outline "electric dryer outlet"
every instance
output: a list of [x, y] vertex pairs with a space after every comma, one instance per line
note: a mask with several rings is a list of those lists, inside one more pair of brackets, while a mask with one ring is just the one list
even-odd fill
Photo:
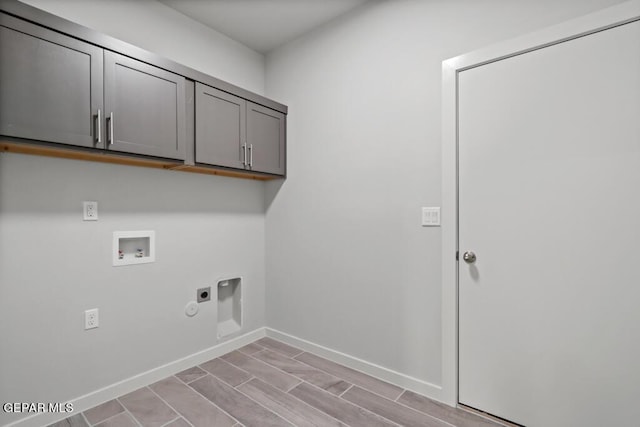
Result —
[[199, 303], [203, 302], [210, 301], [211, 297], [211, 287], [209, 286], [210, 287], [199, 288], [197, 291], [197, 302]]

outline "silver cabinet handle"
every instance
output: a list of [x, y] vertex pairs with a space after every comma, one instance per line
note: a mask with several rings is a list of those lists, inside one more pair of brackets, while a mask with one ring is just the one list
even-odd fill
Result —
[[97, 111], [97, 134], [96, 141], [97, 143], [101, 143], [102, 142], [101, 133], [101, 119], [102, 121], [101, 115], [101, 111], [99, 108]]
[[247, 147], [245, 142], [242, 146], [243, 154], [243, 159], [242, 163], [245, 167], [247, 164]]
[[252, 167], [253, 165], [253, 146], [254, 145], [250, 144], [249, 149], [249, 166]]
[[112, 111], [108, 119], [109, 121], [109, 136], [108, 140], [110, 145], [113, 145], [114, 143], [114, 115]]

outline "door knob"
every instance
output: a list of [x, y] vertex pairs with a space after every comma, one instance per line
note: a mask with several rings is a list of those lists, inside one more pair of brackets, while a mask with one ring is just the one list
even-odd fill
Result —
[[476, 257], [475, 253], [471, 252], [472, 251], [468, 251], [463, 254], [463, 259], [466, 263], [471, 264], [472, 264], [476, 261]]

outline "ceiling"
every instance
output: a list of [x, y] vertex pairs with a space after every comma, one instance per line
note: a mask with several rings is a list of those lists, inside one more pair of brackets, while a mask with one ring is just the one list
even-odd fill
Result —
[[261, 53], [265, 53], [296, 38], [301, 35], [367, 2], [369, 0], [158, 0], [185, 15]]

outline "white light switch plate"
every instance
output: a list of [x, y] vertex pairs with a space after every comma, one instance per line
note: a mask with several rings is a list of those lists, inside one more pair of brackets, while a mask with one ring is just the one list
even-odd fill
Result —
[[422, 226], [440, 226], [440, 207], [422, 207]]

